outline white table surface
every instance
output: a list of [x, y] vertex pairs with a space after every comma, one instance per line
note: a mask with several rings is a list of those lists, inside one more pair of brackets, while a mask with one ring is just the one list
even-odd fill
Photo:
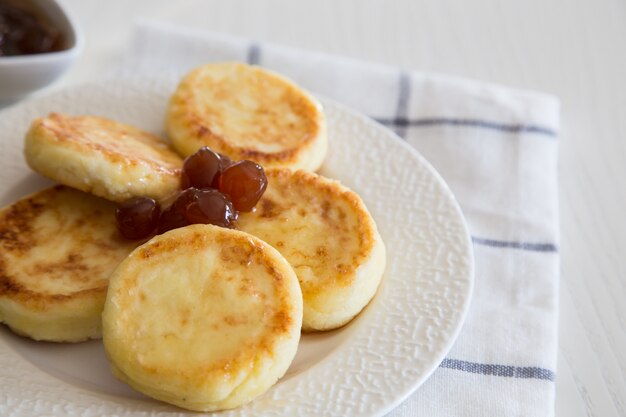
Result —
[[626, 2], [622, 0], [529, 0], [523, 1], [477, 0], [473, 1], [453, 0], [321, 0], [299, 1], [277, 0], [133, 0], [64, 0], [74, 12], [86, 36], [86, 47], [78, 62], [52, 89], [92, 79], [112, 68], [125, 50], [135, 18], [144, 17], [288, 45], [380, 62], [420, 71], [439, 72], [552, 93], [562, 99], [562, 120], [560, 156], [561, 268], [559, 354], [556, 385], [556, 415], [560, 417], [598, 416], [603, 417], [626, 416], [626, 256], [626, 85]]

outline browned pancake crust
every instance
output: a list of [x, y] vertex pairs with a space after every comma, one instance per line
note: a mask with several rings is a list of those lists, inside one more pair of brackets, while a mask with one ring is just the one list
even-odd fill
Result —
[[[172, 175], [178, 175], [181, 169], [180, 157], [170, 149], [166, 143], [159, 137], [134, 127], [105, 118], [96, 116], [71, 116], [53, 112], [46, 117], [36, 119], [31, 126], [31, 134], [37, 134], [45, 137], [50, 141], [56, 141], [81, 152], [95, 151], [111, 162], [117, 164], [121, 163], [127, 166], [135, 166], [141, 163], [148, 165], [153, 170]], [[126, 137], [130, 137], [146, 146], [140, 153], [125, 141]]]
[[[34, 311], [46, 311], [87, 298], [97, 297], [104, 298], [108, 283], [108, 274], [123, 256], [124, 250], [129, 252], [137, 243], [124, 241], [118, 234], [114, 222], [114, 205], [107, 201], [64, 186], [56, 186], [18, 201], [0, 211], [0, 298], [9, 298]], [[46, 246], [51, 238], [65, 236], [67, 244], [63, 252], [63, 257], [50, 259], [32, 258], [33, 252]], [[52, 229], [41, 230], [36, 224], [44, 214], [56, 222]], [[105, 238], [93, 238], [89, 231], [105, 229], [111, 233]], [[96, 264], [84, 257], [87, 250], [92, 254], [97, 253], [100, 258]], [[59, 292], [53, 291], [54, 284], [62, 282], [63, 290]], [[67, 221], [67, 212], [72, 212], [73, 220]], [[94, 200], [92, 205], [84, 205], [85, 200]], [[11, 268], [16, 262], [20, 263], [20, 269]], [[73, 204], [82, 201], [80, 205]]]
[[168, 145], [165, 141], [154, 135], [131, 126], [98, 116], [74, 116], [52, 113], [46, 117], [39, 118], [34, 121], [25, 136], [24, 151], [26, 161], [32, 169], [60, 183], [119, 203], [133, 197], [146, 196], [161, 201], [176, 193], [179, 189], [183, 161]]
[[[142, 292], [138, 275], [141, 270], [150, 270], [171, 262], [175, 262], [180, 253], [188, 253], [201, 250], [208, 245], [219, 247], [220, 271], [214, 271], [210, 281], [218, 288], [220, 280], [240, 279], [230, 271], [245, 271], [249, 265], [262, 265], [272, 279], [275, 294], [280, 298], [268, 306], [261, 320], [265, 329], [260, 338], [251, 338], [228, 356], [219, 361], [211, 361], [203, 365], [185, 369], [171, 367], [161, 364], [144, 361], [141, 365], [143, 370], [161, 377], [168, 375], [182, 377], [201, 385], [210, 373], [236, 372], [249, 366], [262, 353], [274, 355], [275, 341], [290, 333], [295, 319], [292, 315], [294, 301], [286, 283], [286, 277], [275, 266], [275, 261], [267, 252], [263, 245], [242, 233], [233, 234], [230, 230], [206, 225], [213, 231], [209, 234], [197, 229], [192, 233], [179, 233], [185, 229], [179, 229], [157, 237], [139, 248], [129, 256], [128, 261], [138, 262], [133, 268], [124, 268], [123, 285], [118, 285], [113, 295], [120, 311], [130, 312], [119, 319], [117, 325], [123, 327], [124, 340], [130, 341], [140, 332], [138, 323], [130, 313], [136, 300], [135, 293], [143, 303], [148, 295]], [[206, 318], [205, 325], [215, 331], [225, 335], [229, 334], [231, 328], [235, 333], [238, 326], [245, 324], [249, 318], [242, 314], [217, 315]], [[168, 310], [170, 320], [178, 320], [180, 331], [184, 332], [185, 326], [197, 326], [197, 323], [190, 323], [188, 319], [190, 306], [181, 305], [180, 308]], [[242, 297], [260, 297], [265, 300], [265, 294], [258, 292], [253, 277], [242, 278], [238, 291]], [[215, 298], [216, 294], [209, 291], [205, 295], [206, 303]], [[246, 276], [245, 272], [240, 272], [241, 276]]]
[[[173, 139], [175, 146], [177, 132], [185, 132], [185, 141], [193, 142], [196, 149], [202, 146], [208, 146], [235, 159], [251, 159], [265, 166], [286, 166], [296, 163], [318, 137], [322, 128], [320, 110], [316, 104], [303, 94], [297, 86], [260, 68], [246, 66], [242, 64], [232, 64], [232, 76], [214, 79], [206, 75], [202, 67], [193, 71], [184, 78], [171, 98], [167, 118], [169, 136]], [[239, 132], [223, 121], [228, 120], [225, 103], [230, 103], [244, 113], [246, 123], [255, 127]], [[243, 89], [251, 96], [255, 104], [251, 110], [238, 102], [238, 96]], [[269, 151], [262, 149], [267, 145], [279, 145], [281, 151]], [[204, 100], [203, 96], [209, 90], [215, 101]], [[268, 95], [269, 90], [280, 90], [280, 95]], [[293, 117], [285, 118], [285, 107]], [[184, 154], [188, 154], [192, 151], [182, 151], [179, 146], [179, 151]], [[279, 101], [283, 107], [277, 107]]]
[[[355, 277], [356, 270], [369, 257], [376, 242], [375, 229], [371, 217], [359, 196], [336, 182], [312, 173], [300, 170], [295, 172], [285, 169], [268, 169], [266, 173], [268, 180], [268, 188], [252, 213], [240, 213], [240, 228], [263, 239], [280, 251], [294, 268], [297, 274], [300, 266], [305, 266], [312, 269], [316, 277], [315, 281], [300, 281], [305, 298], [324, 292], [330, 287], [351, 285]], [[284, 223], [286, 212], [297, 215], [298, 222], [306, 223], [308, 218], [322, 219], [322, 223], [311, 227], [327, 232], [324, 239], [316, 240], [310, 245], [299, 247], [294, 251], [285, 250], [285, 242], [277, 239], [270, 230], [262, 235], [256, 235], [256, 224], [261, 224], [265, 222]], [[349, 249], [349, 256], [342, 249]]]

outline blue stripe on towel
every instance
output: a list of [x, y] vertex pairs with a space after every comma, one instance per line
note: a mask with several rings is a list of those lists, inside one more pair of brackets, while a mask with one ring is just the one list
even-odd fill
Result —
[[256, 43], [252, 43], [248, 48], [246, 60], [247, 63], [251, 65], [259, 65], [260, 59], [260, 45]]
[[526, 133], [543, 135], [551, 137], [557, 137], [557, 133], [555, 130], [545, 127], [529, 124], [510, 124], [474, 119], [452, 118], [444, 117], [416, 119], [409, 119], [405, 117], [397, 117], [394, 119], [375, 118], [375, 120], [382, 124], [396, 129], [412, 127], [449, 126], [479, 128], [496, 130], [508, 133]]
[[492, 364], [485, 364], [446, 358], [441, 362], [440, 367], [445, 368], [458, 370], [477, 374], [490, 375], [504, 377], [521, 378], [536, 379], [554, 381], [555, 377], [555, 373], [548, 369], [537, 367], [519, 367], [506, 365]]
[[557, 246], [551, 243], [535, 243], [525, 242], [503, 241], [473, 237], [472, 238], [472, 243], [477, 244], [494, 247], [509, 248], [541, 252], [558, 252]]
[[[404, 120], [408, 118], [409, 112], [409, 103], [411, 87], [409, 74], [403, 71], [399, 73], [398, 88], [398, 98], [395, 115], [396, 120]], [[396, 134], [402, 138], [406, 138], [406, 131], [408, 126], [404, 125], [394, 125]]]

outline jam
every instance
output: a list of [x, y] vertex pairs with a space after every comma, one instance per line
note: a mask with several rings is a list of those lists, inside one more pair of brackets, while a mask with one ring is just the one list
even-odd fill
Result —
[[155, 200], [145, 197], [136, 197], [125, 201], [116, 208], [116, 218], [118, 229], [125, 238], [130, 239], [141, 239], [149, 236], [155, 232], [159, 224], [160, 212], [160, 207]]
[[200, 188], [218, 188], [213, 186], [216, 175], [220, 172], [222, 163], [220, 155], [216, 153], [207, 147], [203, 147], [194, 154], [187, 157], [184, 161], [181, 186], [184, 189], [191, 187]]
[[154, 200], [144, 197], [133, 198], [120, 204], [116, 212], [117, 226], [122, 235], [129, 239], [140, 239], [192, 224], [211, 224], [228, 228], [234, 228], [240, 211], [251, 211], [257, 203], [267, 188], [267, 178], [263, 168], [256, 163], [248, 160], [234, 161], [224, 155], [215, 152], [205, 146], [184, 160], [181, 185], [182, 190], [171, 205], [161, 212], [161, 208]]
[[192, 187], [182, 191], [174, 202], [162, 215], [159, 224], [159, 233], [193, 224], [211, 224], [228, 228], [233, 227], [238, 214], [233, 207], [233, 205], [229, 198], [218, 190], [210, 188], [204, 189], [199, 189]]
[[25, 55], [59, 51], [66, 48], [65, 41], [62, 33], [52, 25], [42, 12], [32, 3], [27, 1], [7, 0], [0, 0], [0, 56], [8, 56]]
[[267, 187], [267, 179], [263, 168], [258, 164], [248, 160], [243, 160], [231, 165], [222, 172], [219, 181], [219, 190], [229, 196], [236, 210], [246, 212], [250, 212], [258, 202]]

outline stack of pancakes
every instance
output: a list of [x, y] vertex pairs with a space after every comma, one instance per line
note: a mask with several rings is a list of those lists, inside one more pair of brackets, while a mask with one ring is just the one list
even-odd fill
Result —
[[[31, 195], [0, 210], [0, 320], [19, 334], [38, 340], [72, 342], [102, 337], [115, 375], [146, 395], [189, 409], [204, 411], [238, 407], [266, 391], [286, 372], [297, 350], [301, 331], [325, 331], [345, 325], [363, 309], [375, 294], [385, 267], [385, 248], [372, 218], [359, 196], [338, 182], [313, 173], [322, 165], [328, 145], [324, 112], [315, 98], [284, 77], [258, 67], [232, 63], [206, 65], [187, 74], [171, 97], [165, 124], [170, 142], [136, 128], [96, 116], [72, 116], [54, 113], [34, 121], [25, 138], [25, 160], [36, 171], [63, 184]], [[170, 231], [146, 241], [125, 241], [116, 229], [113, 204], [137, 196], [148, 196], [166, 204], [179, 190], [182, 159], [204, 145], [235, 159], [251, 159], [265, 167], [269, 186], [253, 212], [240, 214], [236, 231], [209, 225], [194, 225]]]

